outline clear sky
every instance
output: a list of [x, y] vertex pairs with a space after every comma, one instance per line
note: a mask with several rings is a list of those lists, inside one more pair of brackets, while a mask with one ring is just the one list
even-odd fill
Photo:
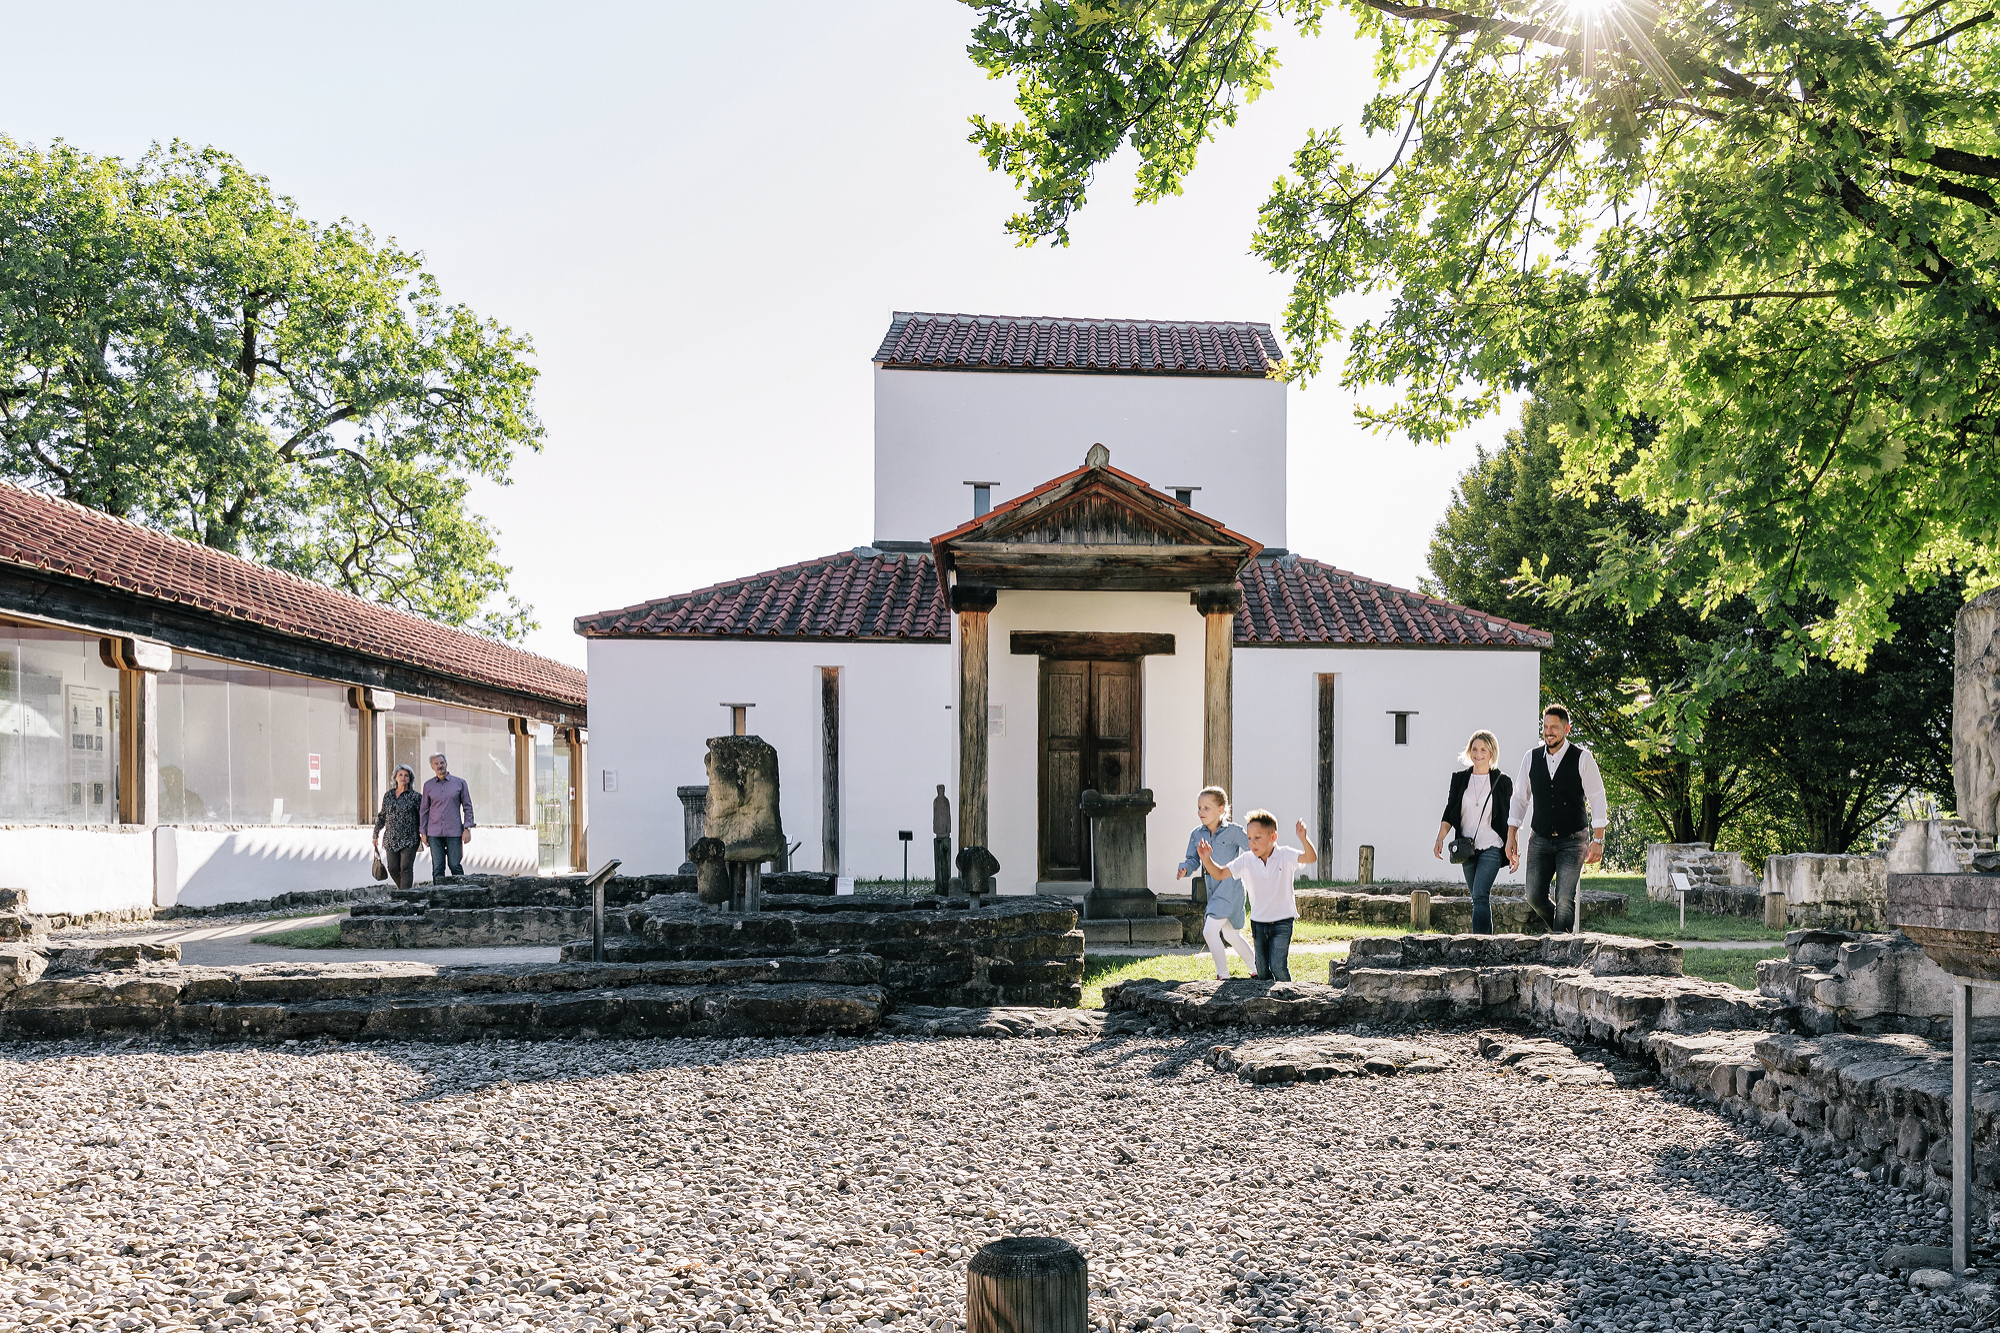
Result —
[[[129, 157], [172, 137], [229, 149], [319, 221], [347, 216], [424, 253], [448, 296], [535, 338], [547, 450], [518, 460], [511, 488], [480, 488], [476, 505], [498, 525], [515, 592], [535, 608], [542, 625], [527, 647], [582, 666], [573, 618], [852, 547], [871, 537], [871, 356], [894, 310], [1280, 321], [1287, 284], [1246, 252], [1258, 205], [1308, 128], [1341, 125], [1354, 146], [1370, 53], [1345, 32], [1284, 44], [1279, 84], [1211, 147], [1183, 197], [1143, 209], [1131, 203], [1128, 171], [1107, 171], [1065, 250], [1016, 248], [1001, 227], [1018, 200], [965, 141], [968, 113], [1008, 114], [1007, 86], [987, 81], [963, 54], [973, 12], [949, 0], [526, 5], [508, 3], [104, 4], [10, 5], [0, 131], [40, 146], [60, 136], [89, 151]], [[1507, 423], [1494, 419], [1444, 450], [1360, 430], [1350, 395], [1330, 376], [1290, 395], [1290, 548], [1407, 587], [1424, 574], [1426, 543], [1476, 442], [1497, 443]]]

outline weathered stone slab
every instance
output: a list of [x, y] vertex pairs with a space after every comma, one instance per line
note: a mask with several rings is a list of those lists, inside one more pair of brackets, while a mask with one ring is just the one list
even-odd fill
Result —
[[965, 1007], [899, 1006], [883, 1020], [879, 1030], [889, 1035], [957, 1037], [1009, 1037], [1102, 1036], [1106, 1027], [1104, 1012], [1032, 1007]]
[[1899, 874], [1888, 877], [1888, 920], [1921, 945], [1928, 957], [1946, 972], [1959, 977], [2000, 982], [2000, 875], [1966, 874]]
[[[778, 757], [774, 748], [757, 736], [723, 736], [708, 739], [705, 763], [709, 777], [704, 836], [722, 841], [727, 861], [756, 862], [785, 856], [786, 844], [780, 817]], [[699, 867], [702, 858], [693, 857]]]
[[1546, 1038], [1502, 1033], [1481, 1033], [1476, 1047], [1481, 1056], [1536, 1082], [1552, 1082], [1562, 1086], [1638, 1087], [1653, 1081], [1653, 1069], [1632, 1061], [1619, 1059], [1594, 1048], [1577, 1049], [1565, 1043]]
[[1515, 934], [1491, 935], [1414, 935], [1358, 938], [1350, 943], [1347, 968], [1491, 967], [1531, 963], [1560, 968], [1582, 968], [1598, 975], [1681, 976], [1683, 950], [1676, 944], [1635, 940], [1627, 937], [1587, 933], [1534, 936]]
[[1336, 1033], [1264, 1038], [1233, 1045], [1215, 1045], [1206, 1054], [1206, 1061], [1221, 1072], [1235, 1072], [1242, 1081], [1259, 1084], [1288, 1083], [1350, 1077], [1391, 1077], [1402, 1073], [1437, 1073], [1447, 1066], [1448, 1055], [1437, 1047], [1396, 1040]]
[[[1796, 1010], [1797, 1025], [1812, 1033], [1907, 1032], [1939, 1041], [1950, 1038], [1952, 978], [1926, 955], [1918, 943], [1902, 932], [1868, 933], [1816, 930], [1791, 932], [1786, 939], [1787, 959], [1761, 961], [1758, 966], [1759, 991]], [[2000, 998], [1983, 989], [1974, 992], [1974, 1039], [2000, 1038]]]

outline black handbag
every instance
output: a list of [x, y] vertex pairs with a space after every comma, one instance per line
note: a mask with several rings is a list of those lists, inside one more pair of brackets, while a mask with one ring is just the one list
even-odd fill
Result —
[[[1476, 836], [1461, 835], [1452, 838], [1448, 845], [1449, 860], [1453, 864], [1463, 864], [1470, 861], [1477, 855]], [[1484, 822], [1486, 811], [1490, 804], [1492, 793], [1490, 780], [1486, 799], [1482, 804], [1478, 821], [1475, 826]]]

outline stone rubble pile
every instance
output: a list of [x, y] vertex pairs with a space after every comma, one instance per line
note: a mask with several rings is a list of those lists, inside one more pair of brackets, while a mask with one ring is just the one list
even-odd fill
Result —
[[1879, 1263], [1891, 1246], [1938, 1246], [1946, 1227], [1931, 1200], [1857, 1175], [1802, 1141], [1763, 1135], [1669, 1092], [1565, 1085], [1479, 1055], [1469, 1034], [1420, 1030], [1399, 1038], [1443, 1052], [1442, 1072], [1261, 1086], [1213, 1068], [1180, 1038], [1055, 1038], [1033, 1041], [792, 1039], [264, 1046], [197, 1050], [46, 1045], [0, 1056], [0, 1323], [144, 1333], [503, 1329], [959, 1333], [968, 1256], [982, 1243], [1019, 1231], [1071, 1239], [1089, 1258], [1091, 1327], [1103, 1330], [1535, 1330], [1950, 1329], [1983, 1318], [1962, 1294], [1927, 1291]]

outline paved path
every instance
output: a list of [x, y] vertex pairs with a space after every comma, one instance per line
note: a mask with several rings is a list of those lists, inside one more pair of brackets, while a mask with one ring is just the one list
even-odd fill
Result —
[[556, 946], [523, 946], [417, 949], [373, 948], [294, 948], [253, 943], [254, 937], [334, 924], [348, 915], [343, 912], [281, 919], [239, 920], [137, 931], [110, 936], [100, 933], [77, 937], [76, 942], [103, 943], [134, 939], [180, 944], [182, 962], [192, 965], [229, 966], [257, 963], [303, 961], [337, 963], [372, 960], [406, 961], [440, 964], [540, 963], [557, 961], [561, 950]]

